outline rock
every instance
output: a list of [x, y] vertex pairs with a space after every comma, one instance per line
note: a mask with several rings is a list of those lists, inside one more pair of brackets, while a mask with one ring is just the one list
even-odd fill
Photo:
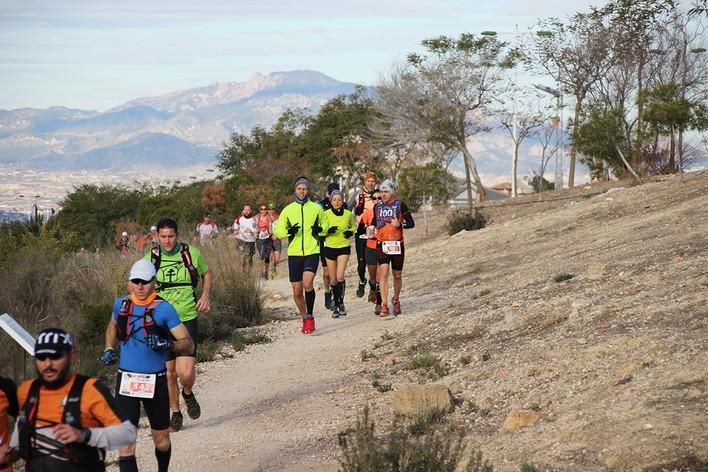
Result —
[[508, 415], [500, 431], [503, 433], [510, 433], [518, 430], [524, 427], [530, 426], [536, 423], [541, 418], [539, 414], [534, 411], [528, 410], [515, 410]]
[[445, 413], [453, 412], [454, 406], [454, 401], [451, 393], [447, 386], [439, 384], [430, 384], [426, 385], [411, 385], [400, 388], [393, 392], [392, 399], [392, 406], [396, 414], [409, 418], [413, 418], [428, 410], [433, 409]]
[[636, 369], [637, 365], [633, 362], [631, 362], [631, 363], [622, 369], [618, 371], [617, 370], [616, 376], [617, 380], [622, 379], [628, 376]]
[[384, 366], [394, 366], [397, 362], [396, 358], [392, 356], [389, 355], [384, 358], [383, 361], [382, 360]]

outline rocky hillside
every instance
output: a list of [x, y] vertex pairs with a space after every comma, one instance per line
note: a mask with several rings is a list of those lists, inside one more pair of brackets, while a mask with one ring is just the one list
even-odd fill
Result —
[[[617, 182], [491, 204], [481, 209], [490, 222], [485, 229], [448, 236], [442, 233], [444, 214], [430, 219], [430, 238], [424, 238], [421, 218], [410, 242], [404, 275], [403, 316], [414, 314], [417, 320], [392, 336], [384, 336], [372, 345], [362, 368], [371, 391], [371, 379], [394, 390], [404, 385], [434, 382], [449, 386], [458, 406], [449, 418], [466, 426], [471, 439], [498, 470], [516, 471], [524, 464], [532, 464], [539, 470], [708, 470], [708, 302], [708, 172], [666, 177], [638, 186]], [[391, 413], [390, 393], [367, 395], [378, 418], [384, 421]], [[442, 361], [435, 369], [410, 369], [411, 358], [428, 352]]]

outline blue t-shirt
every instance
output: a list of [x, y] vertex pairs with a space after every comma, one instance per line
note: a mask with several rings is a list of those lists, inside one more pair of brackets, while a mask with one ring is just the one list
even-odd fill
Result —
[[[129, 334], [128, 339], [119, 343], [120, 351], [119, 368], [126, 371], [140, 373], [156, 373], [164, 371], [167, 358], [167, 351], [154, 351], [145, 344], [145, 330], [143, 326], [145, 309], [150, 306], [142, 306], [132, 303], [132, 312], [128, 322], [127, 330]], [[164, 300], [157, 303], [152, 314], [155, 325], [169, 331], [179, 325], [181, 322], [175, 308], [168, 302]], [[121, 304], [125, 297], [120, 297], [115, 302], [113, 308], [113, 319], [118, 320]]]

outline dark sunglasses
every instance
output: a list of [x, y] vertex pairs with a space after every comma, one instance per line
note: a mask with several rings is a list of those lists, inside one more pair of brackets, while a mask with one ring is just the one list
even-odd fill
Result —
[[150, 284], [153, 280], [154, 279], [151, 279], [147, 281], [140, 279], [131, 279], [130, 282], [136, 285], [146, 285]]
[[265, 211], [268, 209], [266, 208], [260, 208], [261, 211]]
[[48, 359], [54, 360], [58, 360], [64, 357], [65, 353], [61, 352], [53, 354], [39, 354], [35, 355], [35, 359], [39, 361], [44, 361]]
[[372, 197], [372, 200], [382, 200], [382, 197]]

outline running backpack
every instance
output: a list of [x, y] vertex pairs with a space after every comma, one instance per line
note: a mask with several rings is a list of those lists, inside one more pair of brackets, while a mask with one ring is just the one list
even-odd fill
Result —
[[[87, 466], [102, 464], [105, 456], [105, 450], [78, 443], [65, 443], [42, 436], [41, 441], [52, 447], [45, 450], [39, 449], [32, 453], [33, 442], [36, 435], [36, 424], [39, 407], [40, 392], [41, 384], [39, 379], [35, 379], [30, 386], [27, 399], [22, 407], [18, 421], [19, 445], [20, 456], [27, 462], [39, 456], [56, 454], [66, 458], [72, 463]], [[77, 429], [81, 429], [81, 398], [85, 384], [91, 378], [76, 373], [74, 382], [67, 396], [63, 409], [61, 424], [68, 424]]]
[[[118, 340], [124, 343], [131, 337], [135, 330], [131, 320], [134, 304], [130, 297], [125, 297], [121, 302], [120, 308], [117, 321], [117, 336]], [[142, 327], [146, 335], [155, 334], [165, 337], [166, 333], [164, 329], [156, 325], [154, 317], [154, 311], [159, 304], [164, 301], [161, 297], [157, 296], [155, 300], [146, 308], [142, 318]]]
[[[180, 251], [183, 264], [188, 271], [191, 279], [191, 283], [170, 283], [157, 281], [157, 288], [160, 289], [179, 286], [191, 285], [193, 289], [197, 288], [199, 281], [199, 274], [196, 268], [194, 267], [188, 245], [187, 243], [180, 243], [181, 247]], [[153, 246], [151, 250], [151, 260], [157, 273], [159, 269], [161, 261], [161, 249], [159, 244], [153, 243]]]

